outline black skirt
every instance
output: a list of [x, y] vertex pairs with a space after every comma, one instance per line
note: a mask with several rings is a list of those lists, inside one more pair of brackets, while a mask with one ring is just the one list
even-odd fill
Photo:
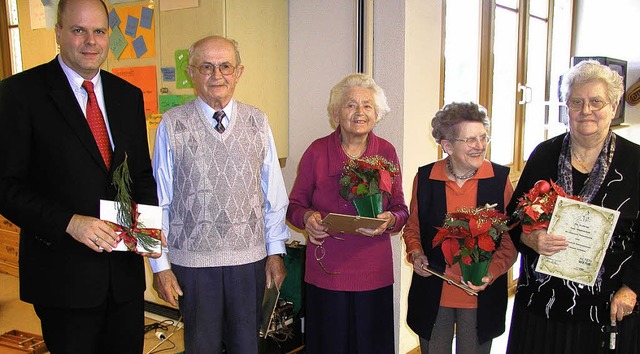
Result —
[[514, 306], [507, 350], [507, 354], [569, 354], [573, 353], [588, 354], [617, 354], [640, 353], [640, 316], [636, 313], [627, 316], [618, 324], [619, 330], [617, 337], [615, 350], [609, 350], [610, 335], [602, 324], [590, 322], [579, 322], [551, 320], [527, 310], [525, 306], [520, 305], [516, 302]]

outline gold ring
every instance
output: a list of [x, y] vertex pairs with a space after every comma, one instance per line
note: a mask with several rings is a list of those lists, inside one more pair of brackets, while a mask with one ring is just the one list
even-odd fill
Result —
[[95, 245], [96, 243], [96, 246], [99, 239], [99, 237], [96, 237], [93, 242], [94, 242]]

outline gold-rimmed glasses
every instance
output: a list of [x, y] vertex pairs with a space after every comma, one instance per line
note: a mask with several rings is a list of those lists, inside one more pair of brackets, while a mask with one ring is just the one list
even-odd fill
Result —
[[585, 101], [581, 99], [570, 99], [566, 101], [566, 105], [569, 110], [576, 111], [580, 111], [584, 109], [585, 102], [589, 105], [590, 111], [595, 112], [600, 110], [610, 103], [598, 98], [595, 98], [588, 101]]
[[[322, 261], [326, 254], [326, 251], [323, 245], [323, 244], [325, 240], [320, 240], [314, 251], [314, 255], [316, 260], [322, 269], [325, 273], [331, 275], [336, 275], [341, 273], [339, 272], [332, 272], [328, 271]], [[344, 239], [336, 237], [330, 236], [338, 240], [342, 240]]]
[[472, 148], [480, 144], [484, 146], [488, 145], [491, 141], [491, 137], [487, 135], [485, 135], [478, 137], [474, 137], [463, 139], [450, 139], [452, 140], [466, 143], [467, 145], [468, 146]]
[[190, 65], [194, 68], [203, 76], [209, 76], [213, 74], [217, 67], [222, 75], [230, 75], [235, 72], [236, 66], [233, 66], [231, 63], [225, 62], [220, 64], [205, 63], [198, 65]]

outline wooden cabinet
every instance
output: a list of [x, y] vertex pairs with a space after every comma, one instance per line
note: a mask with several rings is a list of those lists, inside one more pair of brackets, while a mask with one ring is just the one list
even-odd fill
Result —
[[0, 272], [18, 276], [18, 260], [19, 238], [19, 228], [15, 225], [0, 215]]

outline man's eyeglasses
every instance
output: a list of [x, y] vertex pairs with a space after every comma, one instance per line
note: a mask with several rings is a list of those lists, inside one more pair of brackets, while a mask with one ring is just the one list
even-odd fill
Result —
[[[588, 106], [592, 112], [598, 111], [605, 107], [610, 102], [606, 102], [598, 98], [588, 100]], [[579, 111], [583, 110], [584, 105], [586, 101], [579, 99], [571, 99], [566, 102], [566, 106], [573, 111]]]
[[208, 76], [213, 74], [217, 67], [222, 75], [232, 75], [235, 71], [236, 67], [229, 63], [214, 64], [208, 63], [204, 63], [196, 66], [192, 65], [192, 67], [196, 68], [199, 73], [205, 76]]
[[484, 136], [461, 139], [450, 139], [453, 141], [465, 142], [469, 147], [474, 147], [478, 145], [479, 144], [483, 145], [487, 145], [491, 142], [491, 137], [486, 135], [482, 135]]

